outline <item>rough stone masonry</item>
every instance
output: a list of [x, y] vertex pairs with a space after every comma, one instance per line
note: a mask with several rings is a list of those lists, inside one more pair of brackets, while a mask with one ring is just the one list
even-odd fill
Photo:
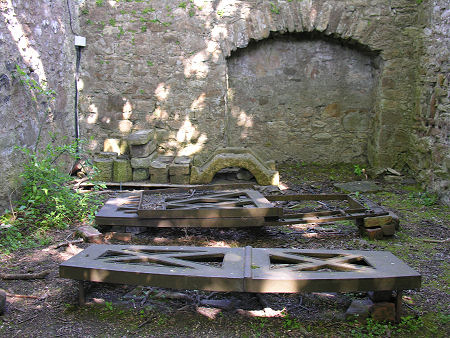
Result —
[[[130, 151], [126, 136], [136, 131], [153, 129], [157, 135], [157, 154], [167, 156], [191, 156], [194, 166], [201, 166], [216, 148], [247, 146], [264, 160], [367, 163], [376, 168], [393, 167], [400, 171], [413, 173], [432, 190], [437, 191], [448, 201], [449, 140], [448, 135], [448, 41], [449, 13], [448, 4], [442, 0], [376, 0], [208, 1], [204, 0], [184, 1], [70, 1], [72, 30], [67, 5], [60, 2], [7, 0], [1, 3], [0, 44], [5, 52], [0, 57], [1, 177], [11, 188], [20, 162], [13, 149], [14, 144], [32, 146], [32, 134], [19, 132], [28, 123], [27, 130], [38, 130], [38, 120], [26, 95], [16, 95], [24, 89], [13, 80], [14, 64], [26, 65], [31, 74], [44, 69], [49, 83], [57, 92], [57, 105], [54, 129], [66, 135], [73, 135], [73, 82], [75, 51], [71, 46], [74, 34], [86, 36], [88, 45], [82, 51], [80, 89], [80, 112], [81, 136], [89, 140], [89, 148], [96, 152], [116, 152], [119, 156]], [[24, 56], [24, 51], [35, 51], [34, 57], [42, 61], [42, 66]], [[12, 26], [23, 28], [20, 34], [13, 33]], [[5, 207], [7, 199], [5, 190], [0, 198]]]

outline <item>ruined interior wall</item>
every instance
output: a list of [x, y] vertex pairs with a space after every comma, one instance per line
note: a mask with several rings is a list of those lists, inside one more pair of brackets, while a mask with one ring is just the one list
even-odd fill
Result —
[[420, 103], [418, 110], [418, 114], [416, 130], [417, 132], [413, 156], [411, 161], [414, 171], [419, 173], [419, 178], [431, 192], [436, 192], [440, 195], [443, 202], [450, 205], [450, 117], [450, 93], [449, 89], [450, 71], [450, 7], [448, 1], [440, 0], [423, 2], [421, 10], [421, 22], [423, 26], [421, 33], [424, 37], [423, 41], [421, 62], [419, 67], [418, 96]]
[[[20, 172], [23, 158], [15, 146], [34, 148], [39, 133], [40, 125], [44, 144], [49, 131], [58, 132], [63, 135], [73, 136], [73, 74], [74, 52], [72, 34], [68, 26], [69, 18], [65, 1], [27, 0], [6, 0], [0, 2], [0, 160], [0, 211], [9, 207], [9, 195], [17, 185], [17, 176]], [[32, 93], [15, 77], [16, 71], [17, 64], [36, 81], [48, 80], [48, 87], [56, 91], [56, 99], [52, 105], [52, 114], [47, 117], [45, 113], [46, 106], [39, 98], [38, 102], [32, 102]]]
[[[90, 146], [97, 151], [103, 150], [107, 139], [108, 150], [121, 150], [119, 140], [134, 130], [156, 127], [161, 136], [160, 152], [184, 155], [195, 155], [194, 164], [199, 165], [217, 146], [229, 146], [241, 142], [233, 136], [241, 132], [243, 120], [234, 118], [227, 90], [227, 61], [234, 50], [246, 48], [251, 41], [267, 39], [272, 32], [287, 33], [318, 32], [345, 45], [354, 42], [379, 55], [382, 65], [376, 85], [363, 86], [374, 93], [371, 105], [369, 116], [360, 125], [370, 125], [371, 130], [364, 141], [359, 137], [351, 138], [347, 161], [367, 159], [374, 167], [393, 167], [403, 169], [410, 150], [413, 119], [417, 56], [414, 42], [417, 17], [417, 2], [408, 0], [336, 1], [315, 0], [291, 1], [210, 1], [196, 0], [192, 2], [168, 1], [117, 2], [88, 0], [82, 8], [81, 25], [88, 39], [88, 45], [83, 54], [82, 69], [82, 134], [94, 136]], [[316, 134], [319, 153], [325, 153], [327, 141], [332, 147], [328, 154], [341, 152], [340, 143], [333, 145], [325, 132]], [[266, 129], [249, 128], [254, 138], [267, 138]], [[276, 155], [276, 145], [267, 145], [259, 153]], [[339, 108], [339, 100], [330, 99], [327, 105]], [[277, 132], [282, 134], [284, 125], [280, 122]], [[274, 160], [284, 160], [286, 156], [280, 156]], [[286, 136], [295, 140], [295, 134]], [[322, 91], [318, 96], [328, 95]]]

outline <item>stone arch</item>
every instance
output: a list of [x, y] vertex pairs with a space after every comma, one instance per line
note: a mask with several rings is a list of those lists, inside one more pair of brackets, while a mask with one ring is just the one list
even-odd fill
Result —
[[263, 185], [279, 185], [279, 175], [277, 171], [268, 168], [267, 164], [264, 164], [254, 152], [246, 148], [222, 148], [217, 150], [216, 150], [206, 163], [200, 167], [192, 167], [190, 181], [191, 184], [206, 184], [211, 182], [215, 174], [222, 169], [229, 167], [237, 167], [246, 169], [254, 176], [258, 184]]
[[[273, 32], [319, 32], [326, 36], [352, 43], [356, 42], [371, 51], [378, 53], [382, 62], [377, 91], [377, 101], [374, 106], [373, 130], [377, 131], [368, 135], [367, 158], [372, 167], [402, 165], [398, 159], [398, 154], [410, 152], [411, 142], [405, 131], [413, 127], [413, 121], [411, 117], [414, 113], [417, 103], [414, 99], [414, 86], [416, 74], [414, 70], [417, 54], [412, 40], [420, 43], [420, 34], [413, 38], [404, 28], [407, 24], [400, 23], [395, 9], [388, 2], [380, 2], [376, 8], [348, 1], [330, 0], [305, 0], [288, 2], [269, 2], [254, 4], [241, 2], [239, 11], [232, 14], [233, 20], [225, 20], [219, 24], [218, 34], [212, 34], [212, 38], [219, 44], [224, 59], [230, 56], [232, 51], [246, 47], [251, 40], [263, 40]], [[410, 16], [406, 15], [404, 20], [411, 20]]]

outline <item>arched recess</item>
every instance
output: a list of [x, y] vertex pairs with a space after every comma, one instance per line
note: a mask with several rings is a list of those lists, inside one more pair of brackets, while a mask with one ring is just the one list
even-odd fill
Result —
[[374, 130], [375, 111], [381, 67], [378, 53], [355, 41], [334, 38], [318, 32], [289, 34], [271, 33], [268, 38], [258, 41], [252, 41], [244, 48], [240, 48], [233, 52], [227, 60], [228, 90], [228, 121], [226, 134], [230, 146], [245, 146], [264, 154], [269, 158], [281, 161], [293, 159], [309, 162], [339, 162], [358, 163], [367, 161], [367, 147]]

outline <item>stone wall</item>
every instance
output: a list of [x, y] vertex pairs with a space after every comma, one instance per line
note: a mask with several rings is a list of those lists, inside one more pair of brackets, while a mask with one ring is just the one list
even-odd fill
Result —
[[[39, 132], [42, 137], [41, 145], [45, 143], [50, 130], [68, 136], [73, 136], [73, 67], [75, 50], [73, 46], [73, 40], [69, 25], [69, 18], [66, 1], [26, 0], [1, 0], [0, 5], [0, 166], [0, 211], [9, 207], [8, 197], [17, 185], [17, 176], [20, 171], [22, 157], [16, 146], [34, 148]], [[47, 87], [56, 91], [56, 99], [49, 106], [46, 96], [37, 95], [37, 103], [32, 100], [34, 93], [19, 81], [16, 71], [16, 65], [20, 66], [31, 78], [42, 83], [47, 80]], [[46, 114], [47, 108], [51, 108], [51, 114]]]
[[450, 94], [449, 90], [450, 70], [449, 62], [450, 58], [450, 7], [448, 1], [434, 0], [423, 3], [421, 21], [423, 28], [422, 32], [424, 36], [422, 48], [421, 66], [418, 70], [419, 74], [418, 90], [420, 103], [417, 116], [416, 125], [417, 135], [411, 163], [415, 172], [419, 173], [419, 178], [429, 190], [439, 193], [444, 203], [450, 204], [450, 141], [449, 137], [450, 123]]
[[[416, 37], [417, 3], [409, 0], [335, 1], [196, 1], [190, 2], [171, 1], [131, 2], [86, 1], [81, 17], [81, 24], [88, 38], [88, 46], [83, 57], [83, 98], [82, 113], [83, 133], [95, 136], [90, 145], [93, 150], [122, 151], [118, 140], [135, 130], [157, 128], [162, 136], [159, 152], [167, 154], [195, 155], [194, 164], [201, 164], [217, 146], [233, 146], [244, 143], [256, 147], [255, 151], [278, 160], [301, 157], [308, 161], [369, 161], [372, 166], [404, 168], [411, 145], [411, 129], [415, 104]], [[289, 33], [300, 41], [286, 53], [302, 53], [310, 47], [316, 50], [315, 60], [322, 68], [314, 69], [313, 61], [307, 66], [300, 64], [308, 57], [298, 57], [288, 72], [298, 71], [299, 76], [291, 90], [308, 88], [307, 92], [291, 98], [302, 100], [298, 105], [291, 101], [283, 112], [281, 92], [295, 76], [283, 73], [284, 88], [277, 92], [258, 92], [255, 97], [271, 100], [271, 105], [260, 111], [248, 101], [240, 111], [233, 102], [233, 86], [243, 85], [236, 55], [250, 55], [254, 49], [256, 54], [263, 54], [270, 50], [283, 55], [283, 33]], [[302, 33], [315, 32], [315, 41], [302, 41]], [[258, 77], [247, 72], [245, 81], [253, 83]], [[277, 32], [281, 41], [273, 42], [271, 32]], [[310, 152], [295, 151], [302, 143]], [[338, 91], [338, 77], [347, 81]], [[293, 126], [286, 128], [286, 124], [307, 124], [299, 129]], [[321, 74], [315, 79], [311, 79], [311, 74], [317, 71]], [[257, 143], [270, 135], [270, 142]], [[247, 47], [253, 39], [260, 42]], [[279, 142], [271, 142], [281, 134]], [[328, 65], [318, 62], [328, 59]]]

